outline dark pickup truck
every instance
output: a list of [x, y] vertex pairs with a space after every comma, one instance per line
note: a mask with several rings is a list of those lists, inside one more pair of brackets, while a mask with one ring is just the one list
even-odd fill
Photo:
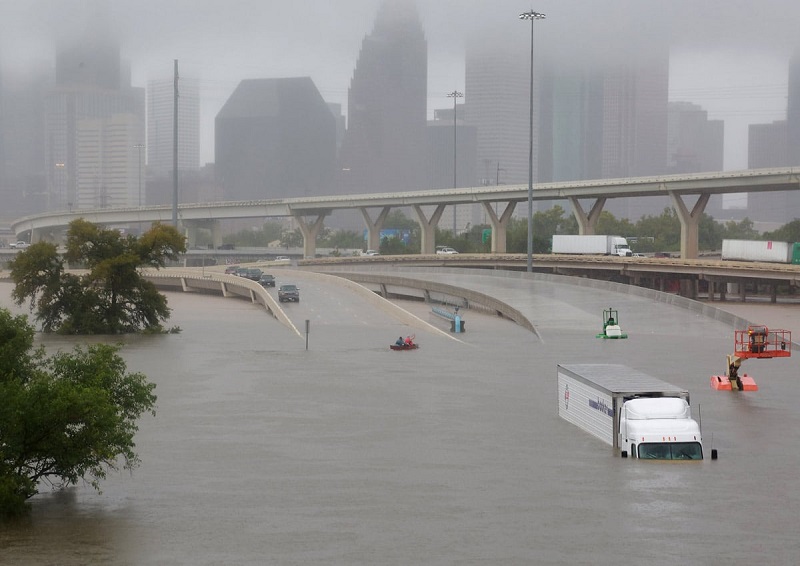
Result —
[[299, 290], [297, 286], [293, 284], [288, 284], [279, 286], [278, 294], [279, 302], [285, 302], [289, 301], [298, 302], [300, 301]]

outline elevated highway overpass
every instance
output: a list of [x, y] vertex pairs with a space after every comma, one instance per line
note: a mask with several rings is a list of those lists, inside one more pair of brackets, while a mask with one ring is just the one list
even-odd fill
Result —
[[[315, 239], [326, 217], [340, 210], [360, 210], [368, 232], [368, 248], [378, 249], [381, 229], [391, 209], [411, 207], [420, 226], [422, 254], [431, 254], [435, 249], [435, 229], [447, 206], [473, 204], [482, 206], [492, 227], [492, 252], [506, 252], [506, 228], [518, 203], [528, 202], [528, 185], [504, 185], [388, 193], [362, 194], [212, 203], [186, 203], [178, 205], [178, 222], [187, 235], [190, 245], [194, 244], [197, 228], [211, 229], [215, 247], [221, 243], [220, 219], [290, 217], [296, 220], [304, 237], [304, 256], [314, 257]], [[582, 234], [593, 234], [600, 215], [608, 199], [620, 198], [669, 196], [681, 222], [681, 257], [690, 259], [698, 256], [698, 222], [711, 196], [721, 194], [800, 190], [800, 168], [776, 168], [729, 172], [693, 174], [537, 184], [532, 197], [537, 201], [568, 200]], [[77, 218], [104, 225], [121, 225], [172, 221], [172, 206], [165, 205], [127, 208], [79, 210], [43, 213], [14, 220], [10, 227], [16, 235], [29, 234], [31, 242], [60, 239], [68, 223]]]
[[[680, 258], [643, 258], [604, 256], [578, 256], [543, 254], [534, 254], [532, 265], [534, 272], [603, 280], [676, 293], [695, 300], [702, 292], [710, 300], [725, 300], [730, 293], [743, 302], [749, 289], [767, 288], [772, 303], [776, 301], [778, 293], [795, 296], [800, 288], [800, 265], [731, 261], [723, 261], [718, 258], [684, 259]], [[462, 254], [445, 256], [426, 255], [382, 256], [343, 258], [320, 258], [296, 261], [297, 266], [318, 270], [346, 271], [425, 268], [432, 269], [452, 267], [490, 270], [525, 271], [527, 262], [526, 254]]]

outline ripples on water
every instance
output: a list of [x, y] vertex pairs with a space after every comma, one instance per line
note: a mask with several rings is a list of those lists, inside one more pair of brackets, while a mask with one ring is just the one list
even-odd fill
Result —
[[[304, 303], [287, 306], [311, 320], [310, 350], [260, 309], [243, 301], [170, 294], [174, 323], [183, 328], [181, 335], [125, 338], [124, 355], [131, 371], [142, 371], [157, 383], [158, 415], [142, 419], [136, 445], [143, 463], [135, 472], [110, 475], [101, 495], [84, 485], [34, 498], [32, 516], [0, 527], [0, 563], [30, 565], [171, 564], [713, 564], [793, 564], [800, 552], [797, 540], [798, 469], [800, 449], [797, 374], [790, 379], [784, 362], [772, 361], [765, 367], [762, 391], [749, 397], [709, 391], [707, 378], [720, 367], [729, 344], [728, 329], [676, 309], [615, 296], [614, 306], [663, 323], [634, 331], [637, 317], [629, 316], [631, 338], [624, 342], [596, 341], [594, 302], [607, 307], [608, 296], [555, 295], [541, 341], [509, 322], [470, 313], [464, 344], [417, 330], [418, 352], [389, 352], [388, 343], [412, 330], [382, 315], [350, 305], [346, 294], [303, 285]], [[602, 443], [556, 417], [555, 363], [604, 360], [645, 368], [692, 391], [693, 406], [702, 405], [706, 444], [713, 429], [721, 460], [665, 465], [616, 458]], [[40, 337], [49, 348], [68, 348], [81, 339]], [[569, 322], [557, 321], [558, 301], [569, 302]]]

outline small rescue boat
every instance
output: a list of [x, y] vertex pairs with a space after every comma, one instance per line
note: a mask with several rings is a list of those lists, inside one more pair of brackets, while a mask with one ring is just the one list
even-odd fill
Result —
[[391, 350], [395, 350], [399, 351], [404, 350], [414, 350], [419, 348], [419, 345], [415, 343], [411, 344], [403, 344], [402, 346], [397, 344], [391, 344], [390, 347]]

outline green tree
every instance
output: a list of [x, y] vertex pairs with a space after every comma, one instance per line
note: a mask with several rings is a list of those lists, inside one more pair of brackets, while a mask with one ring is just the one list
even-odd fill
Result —
[[487, 239], [484, 243], [483, 238], [483, 230], [490, 227], [484, 224], [480, 224], [470, 227], [470, 229], [461, 234], [459, 240], [464, 243], [458, 244], [463, 247], [459, 250], [465, 253], [488, 253], [491, 249], [491, 239]]
[[26, 501], [37, 493], [41, 481], [55, 487], [71, 486], [84, 479], [97, 489], [109, 470], [134, 469], [139, 463], [134, 441], [138, 419], [145, 411], [154, 413], [155, 399], [154, 388], [141, 373], [129, 373], [115, 346], [95, 345], [46, 357], [43, 350], [33, 348], [34, 329], [24, 316], [13, 316], [6, 309], [0, 309], [0, 451], [0, 515], [18, 514], [26, 509]]
[[[549, 253], [551, 248], [553, 234], [578, 234], [577, 222], [572, 214], [567, 214], [561, 206], [556, 205], [547, 210], [535, 212], [532, 217], [533, 229], [532, 243], [533, 247], [533, 253]], [[527, 253], [527, 245], [528, 223], [527, 218], [511, 218], [507, 226], [506, 245], [508, 253]]]
[[264, 223], [261, 228], [255, 227], [244, 229], [223, 239], [223, 243], [232, 244], [238, 247], [267, 247], [270, 243], [281, 240], [283, 228], [280, 222], [270, 221]]
[[[66, 252], [62, 258], [52, 243], [40, 242], [32, 245], [9, 262], [12, 282], [16, 283], [12, 295], [17, 305], [29, 300], [29, 307], [45, 332], [57, 332], [65, 334], [113, 334], [146, 331], [163, 331], [161, 323], [168, 320], [170, 311], [165, 297], [138, 272], [141, 267], [163, 268], [168, 260], [176, 260], [179, 254], [186, 251], [183, 237], [173, 227], [157, 224], [138, 238], [132, 235], [124, 236], [117, 230], [102, 228], [79, 218], [70, 223], [67, 237]], [[84, 268], [88, 271], [81, 275], [66, 271], [65, 261]]]
[[400, 255], [409, 254], [410, 252], [407, 246], [400, 238], [390, 237], [385, 237], [381, 239], [378, 252], [384, 255]]
[[299, 247], [303, 247], [304, 243], [304, 239], [301, 230], [298, 228], [292, 231], [284, 231], [281, 236], [280, 242], [282, 246], [286, 247], [287, 250], [292, 247], [296, 248]]
[[326, 242], [326, 247], [349, 249], [363, 248], [363, 234], [355, 231], [343, 230], [332, 231], [329, 236]]
[[388, 214], [383, 224], [384, 227], [388, 229], [409, 230], [418, 230], [419, 227], [416, 221], [408, 218], [401, 210], [395, 209]]
[[596, 234], [611, 235], [627, 237], [636, 234], [636, 227], [627, 219], [617, 219], [614, 215], [607, 211], [602, 211], [598, 219], [596, 230]]
[[722, 238], [727, 239], [752, 240], [757, 240], [761, 238], [760, 233], [756, 230], [755, 230], [753, 221], [746, 217], [738, 223], [734, 221], [729, 221], [724, 224], [722, 231]]
[[800, 242], [800, 219], [796, 219], [786, 224], [774, 231], [764, 233], [762, 238], [769, 240], [789, 242], [791, 243]]
[[[527, 253], [527, 219], [511, 218], [507, 224], [506, 239], [506, 244], [507, 252], [512, 253]], [[536, 240], [534, 237], [534, 251], [536, 251]], [[546, 248], [549, 249], [549, 241]]]
[[699, 250], [720, 250], [725, 231], [725, 228], [718, 222], [713, 219], [710, 215], [703, 213], [700, 218], [698, 229]]
[[[680, 249], [680, 237], [681, 229], [680, 222], [674, 209], [666, 207], [660, 216], [643, 216], [636, 224], [636, 235], [641, 243], [645, 243], [647, 238], [653, 238], [652, 247], [653, 250], [676, 251]], [[636, 249], [640, 251], [652, 251], [649, 249], [650, 243], [645, 247], [644, 244]]]
[[[409, 231], [408, 243], [396, 238], [381, 238], [379, 250], [382, 255], [399, 255], [420, 253], [421, 247], [421, 241], [420, 228], [417, 221], [409, 218], [404, 214], [402, 210], [396, 209], [388, 214], [383, 223], [383, 229], [390, 230]], [[435, 240], [439, 243], [438, 234]], [[366, 245], [362, 238], [362, 246]]]

